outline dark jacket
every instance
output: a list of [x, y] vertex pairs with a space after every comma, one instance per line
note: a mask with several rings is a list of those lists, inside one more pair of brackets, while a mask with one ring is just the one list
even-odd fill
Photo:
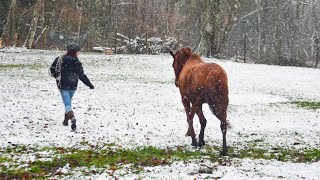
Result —
[[[88, 78], [84, 73], [82, 65], [78, 59], [79, 58], [68, 55], [63, 55], [63, 60], [61, 66], [61, 74], [60, 83], [58, 79], [57, 81], [57, 85], [59, 89], [70, 90], [77, 90], [78, 80], [79, 79], [86, 85], [91, 88], [93, 88], [93, 86]], [[57, 57], [54, 61], [50, 68], [51, 76], [52, 74], [55, 78], [56, 77], [58, 76], [56, 67], [58, 62], [59, 57]]]

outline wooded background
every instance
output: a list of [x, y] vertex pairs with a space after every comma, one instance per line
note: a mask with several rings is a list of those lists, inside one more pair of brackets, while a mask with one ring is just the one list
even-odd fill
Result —
[[[68, 42], [78, 42], [86, 51], [91, 51], [94, 46], [115, 47], [117, 34], [125, 36], [129, 41], [137, 38], [146, 40], [152, 37], [164, 39], [172, 37], [182, 46], [189, 46], [202, 55], [209, 57], [214, 57], [259, 63], [300, 66], [318, 66], [319, 36], [319, 25], [320, 0], [0, 0], [0, 35], [5, 45], [24, 46], [28, 48], [47, 49], [63, 49]], [[136, 53], [134, 50], [128, 53]], [[176, 46], [171, 48], [180, 48]]]

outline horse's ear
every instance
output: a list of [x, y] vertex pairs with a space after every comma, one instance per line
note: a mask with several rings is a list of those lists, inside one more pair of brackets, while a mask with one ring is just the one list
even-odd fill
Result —
[[173, 55], [173, 59], [175, 57], [175, 53], [173, 51], [171, 47], [167, 46], [166, 46], [169, 51], [171, 55], [172, 57]]
[[171, 50], [170, 49], [170, 53], [173, 58], [175, 57], [175, 53]]
[[185, 53], [188, 57], [192, 54], [192, 50], [188, 47], [187, 48], [186, 47], [184, 51]]

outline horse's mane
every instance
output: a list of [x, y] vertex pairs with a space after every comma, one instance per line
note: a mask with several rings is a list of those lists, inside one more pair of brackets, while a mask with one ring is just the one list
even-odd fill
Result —
[[189, 58], [187, 59], [191, 61], [204, 62], [201, 58], [200, 55], [199, 55], [196, 53], [191, 53]]
[[192, 53], [190, 56], [190, 58], [195, 59], [201, 59], [201, 57], [196, 53]]

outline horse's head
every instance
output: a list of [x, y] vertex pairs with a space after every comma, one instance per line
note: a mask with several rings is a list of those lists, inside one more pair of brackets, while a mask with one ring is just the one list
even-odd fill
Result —
[[179, 76], [186, 62], [189, 58], [191, 56], [192, 52], [190, 48], [182, 48], [175, 53], [171, 50], [170, 49], [170, 53], [174, 59], [173, 64], [172, 64], [175, 74], [175, 84], [178, 88], [179, 84], [178, 82]]

